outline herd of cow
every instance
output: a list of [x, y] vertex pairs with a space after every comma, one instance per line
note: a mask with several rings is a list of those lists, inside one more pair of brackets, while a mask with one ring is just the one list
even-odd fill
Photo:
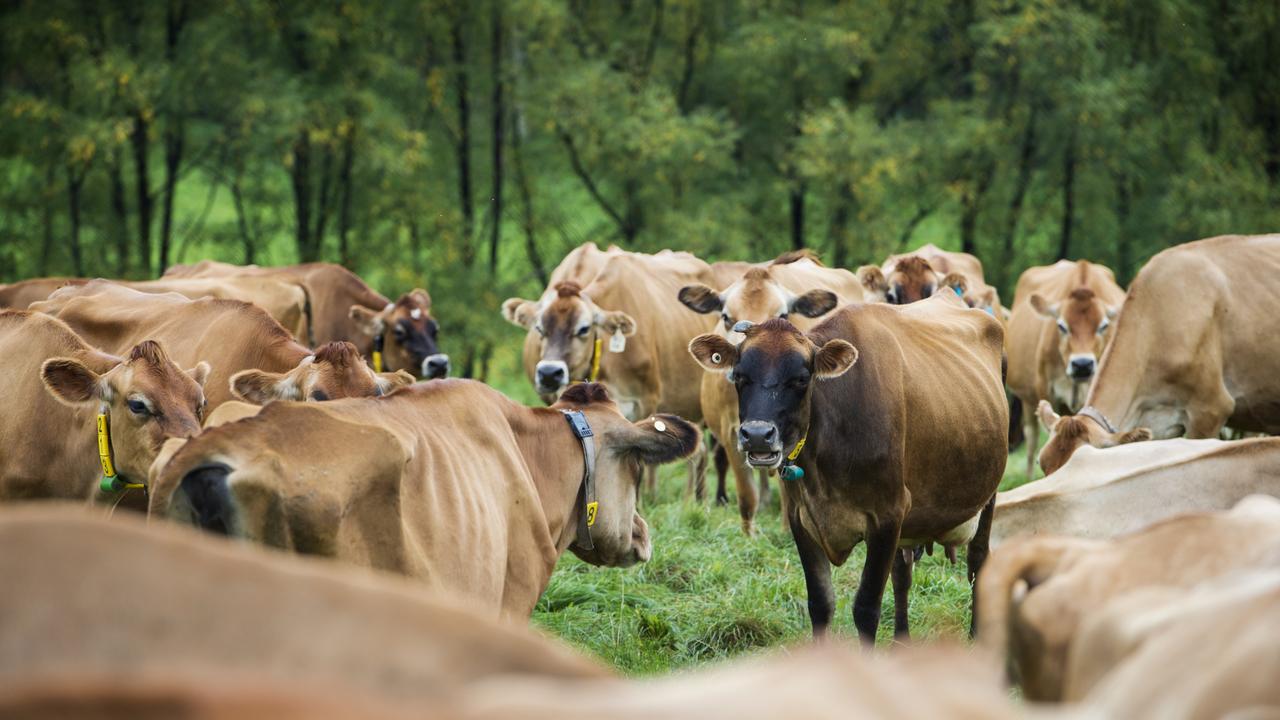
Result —
[[[1280, 438], [1217, 439], [1280, 432], [1280, 373], [1268, 338], [1280, 337], [1280, 298], [1265, 290], [1280, 273], [1280, 235], [1217, 237], [1173, 247], [1151, 258], [1126, 291], [1103, 265], [1070, 260], [1024, 271], [1008, 309], [974, 257], [927, 246], [851, 273], [799, 251], [763, 263], [705, 262], [684, 251], [645, 254], [584, 244], [563, 259], [540, 298], [503, 302], [502, 317], [527, 331], [522, 362], [546, 408], [529, 408], [476, 381], [450, 379], [428, 293], [418, 288], [391, 302], [343, 267], [322, 263], [269, 269], [205, 261], [145, 282], [40, 277], [0, 288], [0, 503], [39, 499], [88, 502], [98, 513], [44, 503], [0, 510], [0, 715], [254, 717], [507, 717], [847, 717], [1011, 717], [1040, 712], [1080, 717], [1261, 717], [1280, 708]], [[630, 566], [653, 552], [638, 504], [658, 465], [689, 457], [689, 492], [701, 500], [710, 457], [722, 503], [730, 471], [745, 535], [773, 480], [803, 569], [814, 636], [824, 637], [836, 606], [831, 574], [863, 542], [867, 551], [851, 613], [860, 638], [874, 643], [885, 588], [892, 582], [895, 636], [906, 638], [913, 563], [937, 545], [951, 558], [965, 544], [978, 651], [928, 646], [867, 658], [830, 641], [784, 655], [655, 682], [632, 684], [506, 619], [527, 620], [566, 549], [593, 565]], [[1029, 479], [1038, 460], [1046, 478], [997, 494], [1015, 430], [1026, 440]], [[1012, 705], [987, 657], [1001, 659], [1027, 699], [1067, 705]], [[331, 563], [253, 551], [254, 544], [339, 561]]]

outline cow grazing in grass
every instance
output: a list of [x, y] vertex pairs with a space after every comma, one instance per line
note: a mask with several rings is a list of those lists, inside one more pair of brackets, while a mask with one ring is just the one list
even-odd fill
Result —
[[[627, 566], [650, 558], [648, 526], [636, 511], [637, 484], [643, 467], [687, 456], [699, 442], [697, 428], [674, 416], [661, 415], [633, 423], [624, 419], [599, 383], [570, 387], [553, 408], [526, 408], [477, 381], [450, 380], [416, 385], [381, 398], [315, 404], [273, 403], [252, 417], [211, 428], [175, 452], [152, 472], [151, 513], [259, 543], [409, 575], [434, 588], [463, 595], [489, 614], [528, 618], [561, 554], [571, 547], [580, 558], [599, 565]], [[562, 411], [583, 414], [594, 434], [590, 444], [579, 440]]]
[[[815, 323], [809, 318], [817, 318], [833, 310], [840, 300], [850, 301], [858, 299], [860, 287], [856, 278], [846, 270], [827, 268], [807, 256], [788, 254], [763, 267], [751, 267], [721, 291], [699, 284], [681, 288], [679, 296], [680, 301], [695, 312], [718, 315], [715, 332], [736, 344], [743, 336], [732, 329], [739, 322], [761, 323], [771, 318], [786, 317], [801, 330], [810, 329]], [[736, 482], [737, 499], [744, 532], [752, 535], [757, 504], [767, 487], [767, 476], [760, 470], [761, 493], [757, 495], [745, 457], [737, 447], [738, 403], [735, 389], [722, 373], [704, 373], [700, 392], [702, 413], [715, 437], [722, 443]], [[726, 502], [724, 473], [720, 471], [717, 486], [717, 501]]]
[[[0, 500], [44, 498], [107, 502], [119, 500], [132, 509], [146, 509], [141, 492], [119, 495], [125, 484], [142, 483], [164, 440], [174, 437], [187, 437], [198, 433], [205, 404], [202, 386], [209, 374], [209, 366], [202, 362], [186, 372], [173, 362], [160, 344], [147, 339], [126, 349], [119, 357], [98, 351], [86, 343], [60, 320], [39, 313], [0, 310], [0, 393], [7, 407], [0, 417]], [[103, 417], [110, 466], [120, 485], [115, 489], [101, 487], [104, 469], [99, 450], [98, 415]]]
[[1150, 259], [1134, 280], [1110, 332], [1115, 333], [1102, 357], [1084, 406], [1075, 416], [1059, 416], [1048, 407], [1038, 413], [1053, 435], [1040, 454], [1041, 467], [1047, 474], [1060, 467], [1080, 444], [1107, 447], [1142, 439], [1178, 437], [1215, 438], [1225, 425], [1241, 431], [1280, 433], [1280, 373], [1275, 372], [1275, 355], [1266, 339], [1280, 336], [1280, 296], [1255, 289], [1270, 287], [1280, 274], [1280, 235], [1215, 237], [1170, 248]]
[[740, 346], [712, 333], [692, 341], [690, 351], [708, 371], [731, 372], [739, 401], [739, 443], [751, 466], [781, 469], [791, 529], [803, 565], [814, 633], [824, 634], [834, 608], [830, 564], [842, 565], [858, 542], [866, 541], [867, 555], [853, 609], [855, 626], [864, 641], [874, 641], [883, 593], [892, 569], [895, 589], [895, 631], [902, 636], [908, 633], [906, 609], [911, 576], [912, 548], [936, 542], [948, 547], [969, 543], [968, 563], [973, 576], [984, 560], [995, 492], [1006, 462], [1007, 407], [1000, 378], [1003, 329], [990, 315], [967, 308], [954, 294], [941, 293], [930, 300], [901, 307], [882, 304], [852, 305], [837, 311], [807, 335], [780, 317], [746, 329]]
[[978, 640], [986, 649], [1007, 655], [1011, 677], [1019, 682], [1027, 699], [1055, 702], [1063, 697], [1063, 681], [1071, 646], [1083, 623], [1112, 601], [1149, 588], [1187, 589], [1214, 582], [1232, 572], [1274, 566], [1280, 558], [1280, 499], [1256, 494], [1243, 500], [1229, 511], [1182, 515], [1156, 523], [1136, 533], [1108, 541], [1052, 536], [1043, 536], [1007, 544], [992, 553], [979, 577]]
[[1023, 408], [1023, 434], [1027, 442], [1027, 477], [1033, 477], [1040, 435], [1037, 413], [1032, 411], [1042, 399], [1063, 411], [1074, 412], [1080, 408], [1095, 374], [1098, 361], [1111, 337], [1111, 325], [1124, 298], [1124, 290], [1115, 282], [1113, 273], [1107, 267], [1084, 261], [1063, 261], [1050, 266], [1034, 267], [1024, 272], [1018, 282], [1007, 334], [1008, 358], [1007, 384]]

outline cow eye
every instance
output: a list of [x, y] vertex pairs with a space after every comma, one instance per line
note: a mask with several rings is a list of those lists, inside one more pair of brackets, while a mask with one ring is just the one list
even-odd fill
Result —
[[136, 415], [144, 416], [150, 413], [149, 412], [146, 404], [139, 400], [128, 400], [127, 405], [129, 410]]
[[393, 330], [394, 336], [398, 339], [403, 339], [405, 336], [405, 331], [403, 327], [397, 325]]
[[1057, 325], [1058, 329], [1061, 334], [1068, 334], [1069, 329], [1066, 323], [1062, 320], [1058, 320]]
[[534, 328], [540, 335], [545, 337], [545, 331], [543, 327], [539, 324], [540, 325], [535, 325]]
[[430, 321], [427, 326], [429, 334], [433, 338], [437, 337], [438, 331], [438, 324], [434, 321]]
[[588, 334], [590, 330], [590, 325], [579, 327], [575, 334], [579, 337], [584, 337]]
[[1097, 333], [1100, 335], [1104, 333], [1108, 329], [1109, 325], [1109, 320], [1103, 319], [1098, 328]]
[[898, 304], [898, 297], [897, 293], [893, 290], [889, 290], [886, 294], [886, 299], [888, 303], [893, 304]]
[[728, 314], [724, 313], [722, 316], [723, 323], [726, 330], [731, 330], [734, 324]]
[[809, 377], [797, 376], [788, 381], [788, 385], [797, 389], [804, 389], [809, 383]]

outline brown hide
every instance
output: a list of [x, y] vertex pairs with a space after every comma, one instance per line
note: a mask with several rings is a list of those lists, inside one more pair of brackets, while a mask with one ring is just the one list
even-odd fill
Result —
[[309, 343], [310, 333], [307, 310], [307, 296], [304, 290], [295, 283], [267, 277], [247, 277], [229, 276], [218, 278], [166, 278], [150, 281], [109, 281], [149, 294], [176, 293], [191, 299], [214, 298], [244, 301], [262, 308], [300, 343]]
[[1085, 402], [1115, 426], [1114, 434], [1086, 416], [1049, 418], [1064, 425], [1076, 421], [1089, 424], [1089, 433], [1054, 433], [1041, 454], [1041, 466], [1060, 466], [1083, 441], [1103, 448], [1131, 439], [1127, 434], [1145, 427], [1153, 437], [1215, 437], [1225, 424], [1240, 431], [1280, 433], [1280, 373], [1274, 372], [1275, 360], [1270, 344], [1259, 339], [1280, 336], [1280, 296], [1256, 289], [1270, 287], [1280, 274], [1280, 235], [1214, 237], [1170, 248], [1152, 258], [1134, 280], [1111, 330], [1113, 337], [1101, 359], [1097, 374]]
[[84, 284], [87, 280], [79, 278], [63, 277], [29, 279], [6, 285], [0, 285], [0, 309], [27, 309], [31, 303], [44, 300], [54, 291], [64, 286]]
[[591, 533], [596, 549], [575, 553], [597, 564], [624, 565], [649, 558], [648, 526], [633, 510], [640, 465], [668, 461], [692, 452], [697, 442], [696, 428], [670, 415], [631, 424], [621, 417], [599, 384], [573, 386], [557, 409], [521, 407], [479, 382], [450, 380], [417, 385], [381, 398], [309, 404], [273, 403], [255, 416], [205, 431], [152, 472], [151, 512], [269, 545], [409, 575], [429, 587], [468, 597], [474, 607], [489, 614], [528, 618], [560, 555], [576, 537], [577, 497], [583, 474], [583, 453], [559, 409], [590, 398], [582, 407], [593, 428], [597, 448], [596, 483], [601, 508]]

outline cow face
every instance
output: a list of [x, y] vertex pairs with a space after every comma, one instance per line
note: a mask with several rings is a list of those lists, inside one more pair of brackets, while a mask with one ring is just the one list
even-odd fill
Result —
[[325, 401], [349, 397], [369, 397], [382, 395], [414, 381], [414, 376], [402, 370], [392, 372], [376, 373], [366, 365], [355, 346], [348, 342], [331, 342], [317, 349], [314, 355], [308, 356], [295, 368], [285, 373], [272, 373], [259, 370], [245, 370], [233, 375], [230, 380], [232, 394], [250, 403], [262, 405], [275, 400]]
[[837, 377], [849, 370], [857, 360], [858, 352], [850, 343], [835, 338], [819, 346], [784, 319], [772, 319], [760, 325], [738, 328], [746, 336], [738, 347], [719, 336], [710, 334], [697, 337], [690, 344], [690, 352], [705, 369], [718, 372], [731, 372], [738, 398], [740, 421], [738, 444], [751, 466], [770, 468], [778, 467], [786, 455], [807, 433], [813, 382]]
[[893, 270], [887, 277], [886, 301], [892, 304], [904, 305], [930, 297], [938, 287], [938, 277], [926, 259], [916, 256], [908, 256], [898, 260]]
[[1029, 303], [1039, 314], [1054, 321], [1058, 338], [1058, 347], [1067, 376], [1072, 382], [1087, 383], [1091, 381], [1097, 368], [1098, 359], [1107, 342], [1109, 326], [1116, 313], [1115, 309], [1105, 306], [1090, 288], [1081, 287], [1072, 291], [1066, 300], [1059, 304], [1051, 304], [1040, 295], [1034, 293], [1029, 299]]
[[127, 359], [120, 361], [103, 357], [98, 372], [75, 358], [53, 358], [42, 363], [41, 376], [47, 390], [57, 399], [67, 405], [105, 409], [109, 416], [109, 427], [115, 465], [119, 475], [136, 482], [145, 482], [150, 466], [164, 441], [169, 438], [187, 438], [199, 433], [205, 405], [203, 385], [211, 368], [203, 361], [191, 370], [183, 371], [170, 360], [160, 344], [153, 341], [145, 341], [132, 348]]
[[720, 293], [704, 285], [693, 285], [682, 288], [678, 295], [681, 302], [691, 310], [705, 315], [719, 311], [721, 322], [718, 331], [733, 343], [742, 341], [742, 335], [732, 330], [740, 322], [760, 323], [773, 318], [785, 318], [793, 312], [812, 318], [820, 316], [834, 309], [838, 301], [836, 295], [829, 290], [815, 289], [800, 295], [793, 294], [776, 282], [767, 268], [753, 268], [746, 273], [743, 278]]
[[450, 368], [449, 356], [441, 352], [438, 343], [438, 322], [430, 315], [431, 299], [424, 289], [414, 289], [380, 311], [375, 311], [360, 305], [352, 305], [348, 315], [356, 321], [363, 332], [373, 338], [371, 347], [376, 350], [381, 341], [382, 371], [405, 370], [425, 379], [447, 378]]
[[570, 547], [581, 559], [592, 564], [623, 567], [647, 561], [652, 553], [646, 521], [636, 512], [636, 498], [645, 466], [664, 464], [690, 455], [701, 441], [698, 427], [676, 416], [661, 414], [633, 423], [626, 419], [609, 397], [604, 385], [597, 383], [579, 383], [565, 390], [554, 408], [582, 410], [592, 427], [597, 448], [595, 471], [596, 494], [599, 510], [590, 532], [594, 548], [588, 552], [575, 544]]
[[636, 332], [636, 322], [624, 312], [603, 310], [581, 292], [581, 287], [575, 283], [567, 281], [555, 285], [556, 296], [543, 304], [514, 298], [503, 302], [502, 313], [509, 322], [537, 333], [540, 341], [539, 360], [535, 369], [534, 387], [545, 402], [551, 402], [572, 382], [589, 380], [597, 341], [616, 334], [631, 336]]
[[1037, 410], [1040, 421], [1052, 434], [1039, 456], [1039, 464], [1046, 475], [1051, 474], [1067, 462], [1078, 447], [1087, 443], [1097, 448], [1107, 448], [1126, 443], [1149, 440], [1153, 437], [1149, 428], [1138, 428], [1133, 430], [1111, 433], [1090, 415], [1058, 416], [1047, 401], [1041, 400]]

